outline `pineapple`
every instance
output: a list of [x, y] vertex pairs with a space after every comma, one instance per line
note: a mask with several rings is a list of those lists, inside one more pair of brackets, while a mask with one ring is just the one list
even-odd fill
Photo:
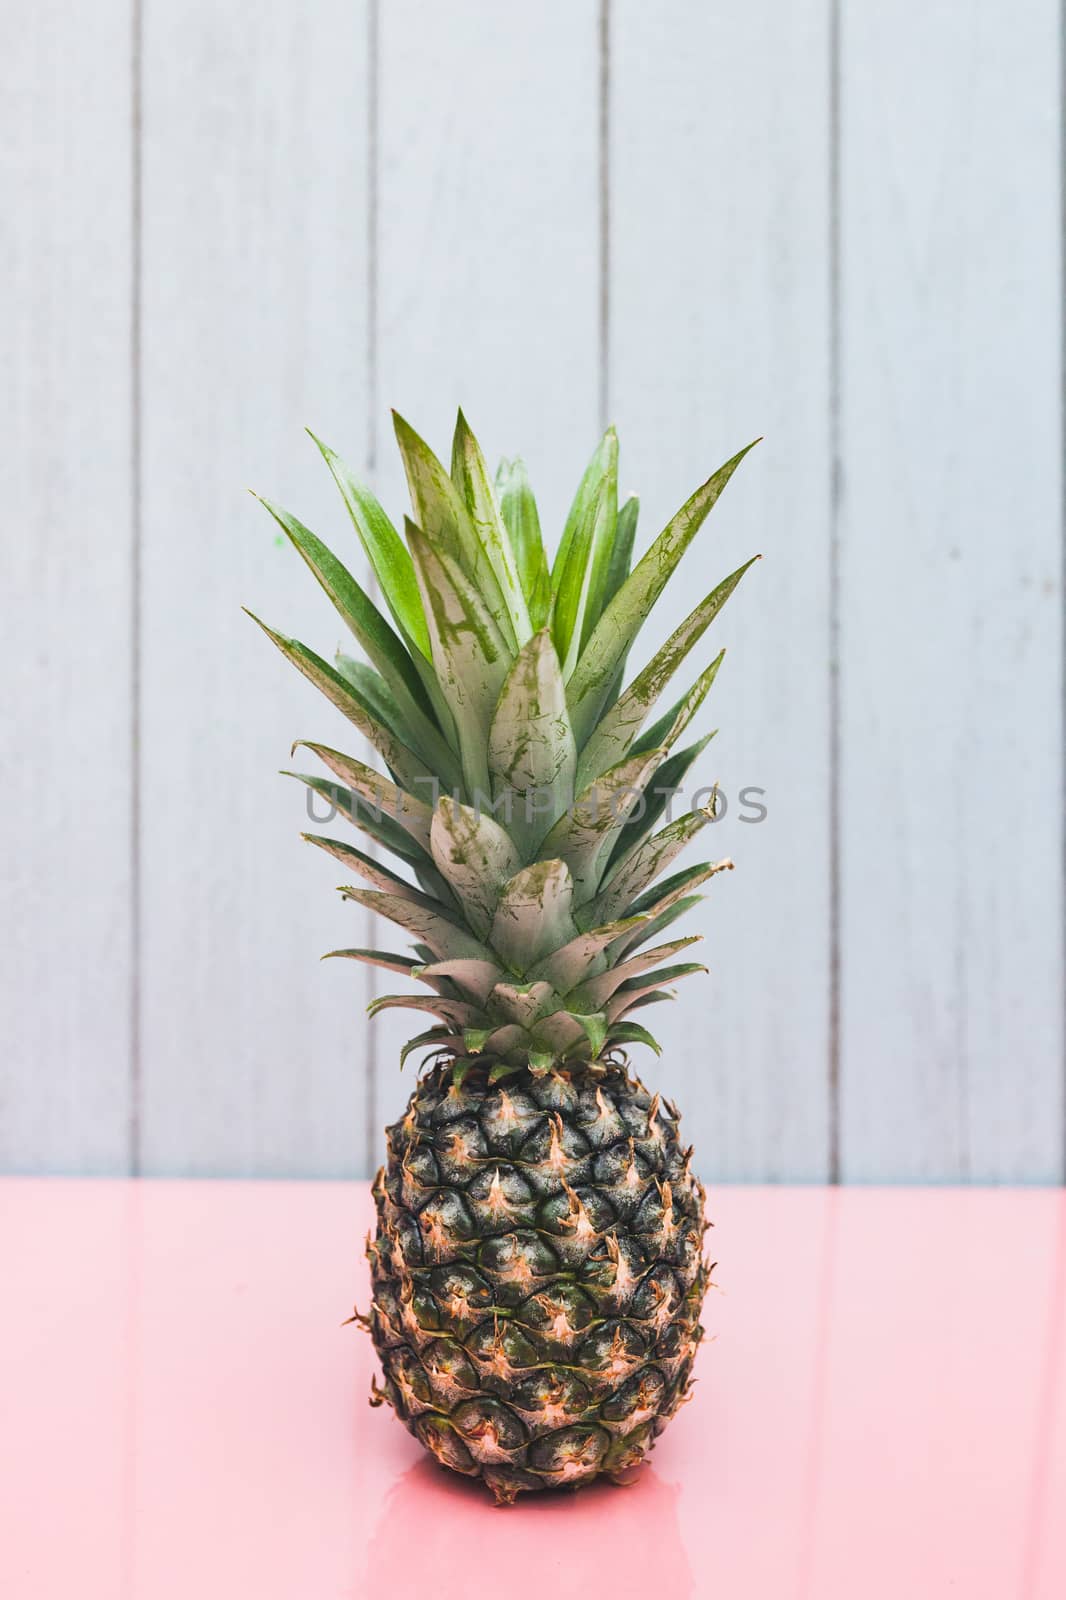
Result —
[[661, 824], [667, 803], [708, 740], [673, 749], [711, 689], [722, 655], [647, 729], [661, 692], [751, 565], [749, 561], [708, 594], [624, 689], [625, 663], [638, 629], [746, 451], [739, 452], [693, 494], [634, 566], [637, 499], [618, 504], [616, 433], [606, 432], [580, 484], [550, 569], [524, 464], [504, 460], [494, 480], [461, 412], [449, 472], [402, 418], [394, 418], [414, 510], [402, 540], [371, 491], [319, 440], [393, 619], [390, 624], [339, 561], [294, 516], [263, 502], [325, 590], [369, 660], [339, 654], [332, 665], [301, 643], [258, 624], [377, 751], [388, 777], [329, 745], [306, 743], [330, 776], [294, 774], [402, 864], [400, 874], [346, 840], [305, 834], [344, 868], [343, 896], [390, 919], [415, 940], [412, 954], [357, 948], [332, 951], [424, 983], [429, 993], [381, 996], [369, 1008], [411, 1007], [430, 1022], [401, 1053], [424, 1052], [423, 1071], [401, 1119], [387, 1130], [387, 1161], [374, 1180], [377, 1236], [367, 1242], [374, 1290], [368, 1325], [384, 1371], [371, 1402], [385, 1402], [447, 1468], [484, 1480], [503, 1504], [522, 1491], [628, 1477], [687, 1395], [710, 1268], [703, 1259], [704, 1198], [670, 1102], [644, 1088], [627, 1061], [631, 1046], [659, 1047], [638, 1016], [677, 980], [705, 969], [680, 957], [693, 938], [660, 938], [729, 860], [664, 871], [714, 814], [713, 804]]

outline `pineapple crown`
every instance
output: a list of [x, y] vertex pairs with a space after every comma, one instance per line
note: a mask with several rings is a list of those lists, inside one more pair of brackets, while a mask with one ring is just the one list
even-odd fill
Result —
[[534, 498], [522, 460], [502, 461], [494, 481], [461, 410], [455, 428], [450, 473], [404, 419], [393, 416], [414, 510], [402, 540], [374, 494], [318, 439], [392, 617], [392, 625], [342, 564], [295, 516], [262, 501], [314, 574], [368, 659], [338, 654], [332, 666], [305, 645], [254, 619], [283, 654], [345, 715], [378, 755], [390, 776], [326, 745], [297, 741], [320, 759], [332, 778], [291, 772], [407, 867], [414, 883], [345, 841], [305, 834], [364, 882], [340, 892], [397, 923], [416, 939], [412, 956], [362, 948], [331, 951], [424, 982], [432, 993], [380, 996], [368, 1008], [410, 1007], [437, 1019], [404, 1048], [445, 1054], [456, 1086], [476, 1066], [493, 1082], [519, 1071], [606, 1070], [628, 1044], [659, 1045], [632, 1014], [669, 995], [664, 986], [704, 968], [673, 960], [694, 937], [644, 947], [698, 900], [697, 888], [731, 862], [703, 863], [660, 878], [682, 849], [714, 816], [714, 803], [655, 828], [709, 736], [673, 750], [712, 686], [723, 651], [664, 715], [642, 731], [662, 692], [756, 558], [748, 561], [707, 594], [625, 688], [625, 663], [638, 631], [750, 444], [697, 489], [633, 566], [638, 500], [618, 504], [618, 443], [608, 428], [581, 480], [550, 568]]

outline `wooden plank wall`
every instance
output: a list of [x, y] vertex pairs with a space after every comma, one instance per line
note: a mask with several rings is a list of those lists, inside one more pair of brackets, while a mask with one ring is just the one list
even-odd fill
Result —
[[[689, 1130], [709, 1169], [728, 1177], [825, 1178], [829, 1147], [829, 630], [829, 171], [827, 159], [828, 31], [824, 0], [754, 0], [741, 7], [695, 8], [679, 0], [656, 6], [617, 0], [611, 14], [609, 401], [620, 430], [625, 483], [641, 494], [646, 537], [654, 533], [710, 471], [759, 434], [766, 438], [738, 474], [662, 603], [661, 632], [677, 624], [704, 591], [758, 550], [764, 555], [707, 637], [704, 662], [725, 645], [728, 655], [701, 717], [701, 730], [722, 729], [703, 759], [707, 778], [720, 780], [727, 811], [711, 832], [709, 851], [735, 859], [737, 871], [714, 881], [694, 923], [705, 936], [710, 983], [692, 981], [657, 1021], [670, 1093], [688, 1110]], [[749, 787], [765, 790], [766, 822], [752, 823], [740, 795]]]
[[839, 749], [841, 1154], [844, 1177], [925, 1180], [1055, 1178], [1063, 1159], [1061, 287], [1058, 4], [1042, 0], [1008, 11], [996, 0], [916, 6], [905, 29], [893, 5], [845, 0], [840, 37], [840, 266]]
[[131, 1013], [136, 964], [131, 918], [133, 782], [134, 347], [133, 64], [127, 0], [103, 0], [91, 8], [44, 0], [10, 26], [0, 60], [3, 202], [0, 208], [0, 454], [5, 516], [0, 543], [0, 586], [6, 666], [0, 703], [2, 944], [0, 964], [0, 1157], [6, 1170], [122, 1171], [130, 1159]]
[[[765, 555], [714, 630], [730, 652], [703, 721], [722, 730], [706, 759], [731, 804], [712, 846], [738, 861], [699, 912], [713, 976], [662, 1019], [664, 1085], [680, 1101], [709, 1178], [1057, 1181], [1064, 1174], [1060, 22], [1054, 1], [962, 0], [881, 0], [549, 1], [525, 10], [482, 1], [328, 0], [300, 11], [273, 0], [41, 4], [27, 13], [2, 60], [6, 533], [0, 548], [12, 691], [1, 699], [4, 833], [0, 1164], [6, 1170], [320, 1176], [365, 1174], [407, 1089], [393, 1069], [403, 1021], [364, 1022], [372, 981], [316, 955], [367, 932], [331, 895], [336, 872], [300, 845], [304, 796], [280, 777], [292, 735], [333, 738], [340, 726], [238, 611], [242, 603], [328, 652], [337, 641], [332, 613], [245, 487], [281, 500], [361, 564], [306, 424], [370, 475], [397, 516], [404, 500], [387, 408], [397, 406], [443, 450], [459, 402], [492, 452], [526, 455], [548, 527], [557, 527], [602, 424], [619, 424], [624, 486], [640, 492], [645, 541], [708, 470], [757, 433], [765, 435], [668, 594], [657, 636], [753, 549]], [[765, 789], [766, 821], [742, 822], [741, 788]]]
[[340, 742], [341, 718], [314, 704], [301, 680], [240, 612], [243, 603], [286, 632], [321, 638], [329, 654], [339, 641], [336, 622], [312, 579], [246, 490], [252, 485], [345, 543], [353, 542], [324, 464], [302, 430], [309, 425], [360, 461], [366, 442], [367, 20], [364, 6], [348, 3], [299, 10], [280, 0], [252, 7], [186, 0], [180, 5], [147, 5], [143, 40], [143, 528], [140, 848], [143, 908], [141, 987], [142, 1143], [148, 1172], [343, 1173], [361, 1148], [363, 1024], [360, 997], [316, 961], [320, 952], [341, 942], [349, 920], [331, 892], [334, 875], [296, 836], [306, 822], [301, 788], [277, 777], [295, 736]]
[[[596, 7], [557, 0], [526, 8], [502, 7], [494, 0], [462, 0], [446, 7], [426, 7], [417, 0], [387, 0], [381, 9], [379, 187], [380, 284], [378, 302], [380, 447], [377, 480], [388, 504], [403, 506], [407, 492], [387, 413], [390, 405], [405, 414], [447, 460], [457, 404], [461, 404], [491, 460], [520, 453], [526, 458], [546, 526], [560, 526], [599, 429], [599, 39]], [[414, 1013], [385, 1012], [374, 1026], [380, 1106], [389, 1118], [399, 1113], [411, 1086], [393, 1068]], [[391, 974], [374, 973], [382, 992], [396, 992]]]

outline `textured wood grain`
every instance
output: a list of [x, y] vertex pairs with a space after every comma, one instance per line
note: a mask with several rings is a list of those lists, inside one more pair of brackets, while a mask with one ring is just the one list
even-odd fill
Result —
[[144, 45], [144, 334], [143, 866], [144, 1158], [148, 1171], [324, 1175], [354, 1171], [362, 1150], [364, 999], [346, 972], [317, 966], [319, 952], [350, 940], [351, 917], [329, 897], [337, 872], [297, 838], [306, 821], [303, 791], [272, 773], [289, 765], [289, 740], [297, 735], [340, 742], [347, 727], [240, 613], [241, 603], [331, 655], [344, 630], [299, 560], [244, 490], [249, 484], [289, 507], [355, 561], [356, 542], [323, 464], [301, 429], [310, 424], [359, 466], [365, 441], [366, 12], [348, 0], [302, 12], [277, 1], [261, 6], [198, 2], [148, 9]]
[[131, 46], [129, 6], [108, 0], [89, 9], [46, 0], [8, 26], [0, 63], [0, 125], [4, 150], [0, 264], [0, 435], [3, 439], [5, 528], [0, 544], [0, 586], [4, 613], [5, 689], [0, 704], [3, 958], [0, 962], [0, 1165], [6, 1170], [104, 1172], [125, 1171], [129, 1124], [131, 943], [130, 918], [131, 312]]
[[842, 1152], [845, 1178], [1047, 1180], [1062, 1176], [1061, 553], [1057, 6], [1045, 0], [1006, 15], [994, 0], [911, 8], [906, 29], [893, 5], [845, 2], [842, 31], [842, 518], [841, 522]]
[[[826, 1175], [828, 1136], [828, 510], [829, 188], [827, 7], [820, 1], [707, 8], [620, 0], [611, 10], [610, 411], [621, 432], [621, 487], [641, 493], [644, 543], [709, 472], [758, 434], [767, 437], [742, 468], [687, 556], [646, 633], [650, 644], [661, 639], [717, 581], [757, 550], [765, 553], [693, 657], [702, 667], [723, 644], [729, 651], [698, 728], [723, 730], [701, 760], [699, 783], [720, 779], [729, 808], [691, 857], [731, 855], [738, 870], [716, 880], [690, 923], [704, 934], [711, 979], [694, 979], [647, 1020], [665, 1048], [663, 1062], [651, 1068], [679, 1101], [708, 1178], [820, 1178]], [[754, 824], [740, 794], [748, 785], [765, 791], [766, 821]]]
[[[554, 544], [597, 433], [598, 331], [598, 7], [590, 0], [554, 0], [523, 12], [480, 0], [433, 8], [393, 0], [381, 10], [380, 106], [379, 487], [393, 516], [400, 516], [407, 498], [386, 407], [401, 410], [447, 461], [456, 406], [462, 404], [489, 457], [523, 454], [530, 469], [547, 538]], [[381, 1119], [399, 1111], [411, 1085], [396, 1072], [399, 1047], [416, 1015], [388, 1012], [374, 1022], [374, 1046], [379, 1064]]]

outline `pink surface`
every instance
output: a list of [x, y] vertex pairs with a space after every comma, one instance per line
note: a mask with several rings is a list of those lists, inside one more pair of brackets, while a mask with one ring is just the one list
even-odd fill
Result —
[[606, 1593], [734, 1600], [940, 1600], [1062, 1600], [1066, 1592], [1066, 1197], [1053, 1192], [725, 1190], [711, 1196], [720, 1292], [710, 1295], [696, 1397], [674, 1421], [636, 1487], [531, 1498], [500, 1512], [474, 1487], [432, 1465], [389, 1413], [366, 1407], [372, 1356], [367, 1338], [339, 1325], [353, 1298], [368, 1299], [361, 1242], [371, 1211], [364, 1186], [9, 1180], [0, 1184], [0, 1593], [8, 1600], [317, 1600], [374, 1595], [555, 1600]]

